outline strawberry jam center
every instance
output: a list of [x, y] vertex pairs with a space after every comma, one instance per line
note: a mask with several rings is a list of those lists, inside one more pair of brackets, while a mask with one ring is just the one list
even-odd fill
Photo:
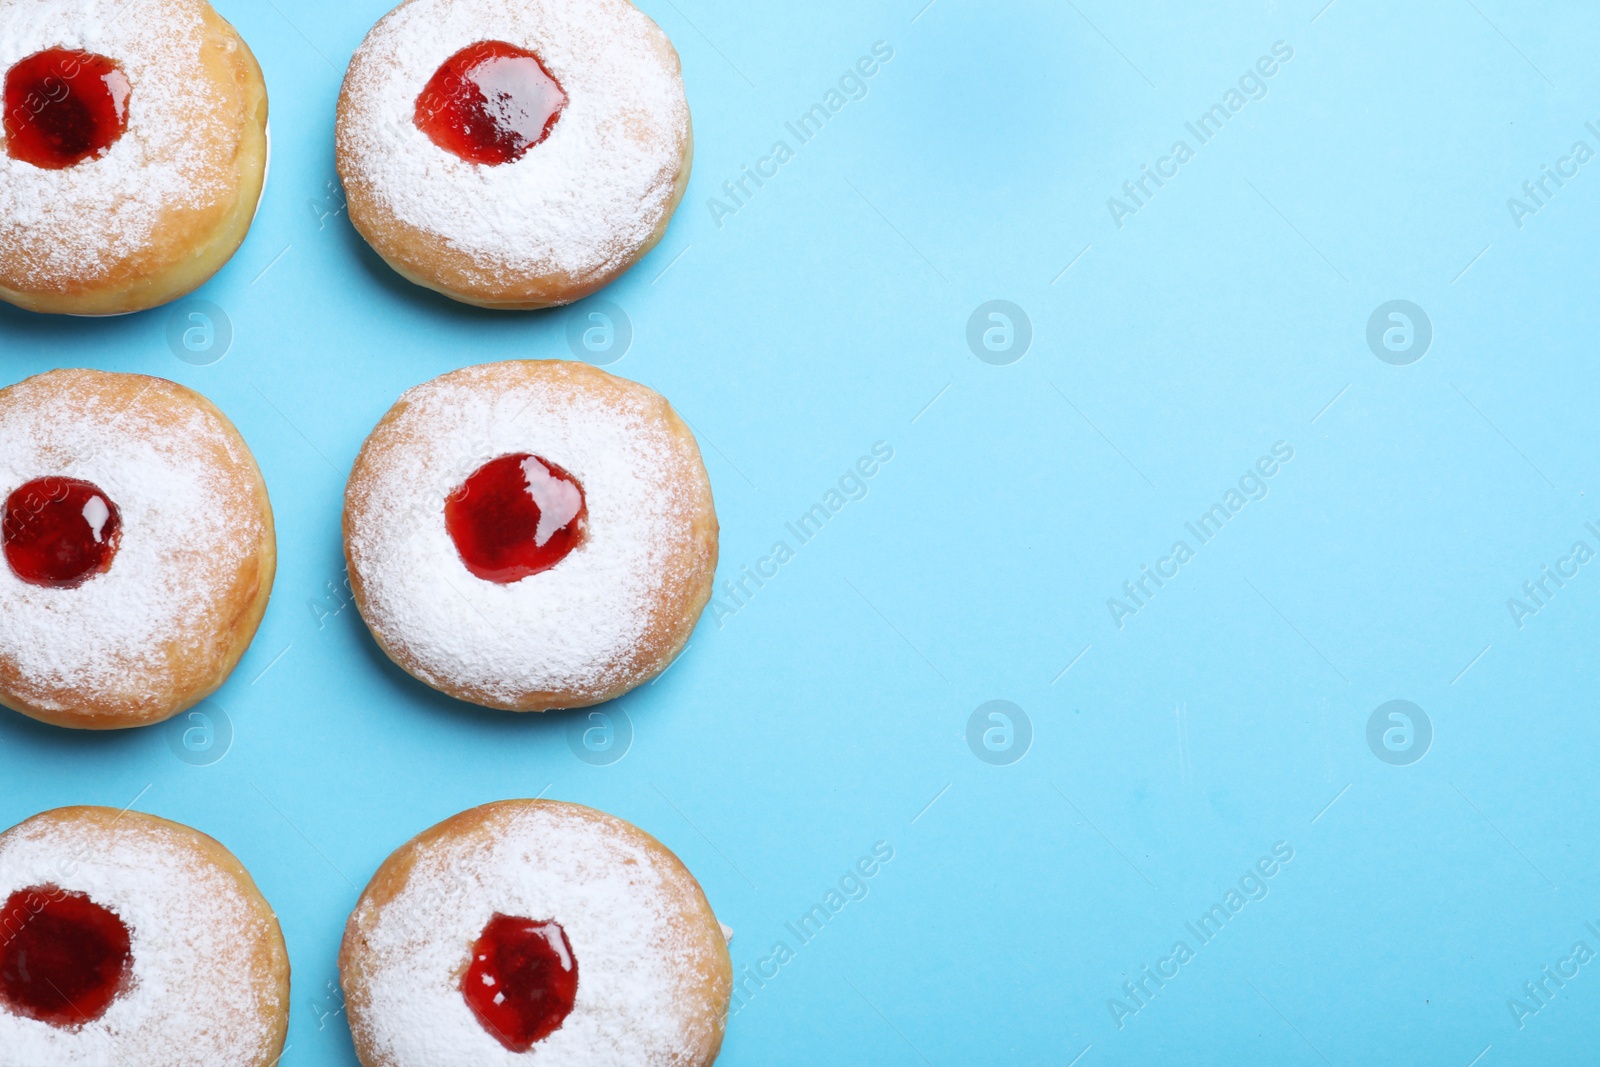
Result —
[[517, 161], [529, 149], [547, 138], [568, 101], [565, 92], [535, 53], [501, 41], [487, 41], [471, 45], [454, 54], [434, 73], [416, 102], [415, 123], [435, 144], [472, 163], [494, 165]]
[[81, 894], [66, 892], [52, 885], [16, 891], [9, 897], [0, 916], [0, 1005], [14, 1013], [58, 1027], [74, 1027], [101, 1017], [125, 987], [131, 966], [130, 935], [126, 925], [113, 913]]
[[497, 913], [493, 916], [472, 948], [472, 959], [462, 981], [463, 996], [481, 1024], [509, 1050], [521, 1053], [559, 1028], [573, 1008], [578, 984], [578, 966], [569, 941], [559, 923], [512, 917]]
[[445, 524], [467, 569], [479, 578], [504, 585], [552, 568], [583, 542], [587, 513], [582, 487], [567, 471], [537, 456], [520, 453], [496, 458], [478, 469], [445, 501]]
[[102, 55], [54, 47], [23, 58], [7, 72], [4, 85], [4, 123], [7, 151], [12, 157], [45, 169], [63, 169], [105, 152], [126, 130], [130, 81], [114, 61]]
[[29, 584], [70, 589], [109, 569], [120, 539], [121, 523], [119, 508], [96, 486], [83, 480], [48, 477], [28, 482], [11, 493], [6, 502], [3, 529], [4, 556], [15, 574]]

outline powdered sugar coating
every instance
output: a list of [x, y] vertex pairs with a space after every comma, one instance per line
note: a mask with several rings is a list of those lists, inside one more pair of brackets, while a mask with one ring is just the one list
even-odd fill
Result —
[[[399, 222], [434, 236], [470, 258], [481, 281], [492, 284], [510, 276], [560, 273], [581, 277], [622, 268], [651, 240], [674, 203], [674, 188], [689, 127], [689, 114], [675, 53], [656, 24], [626, 0], [408, 0], [378, 22], [356, 53], [347, 72], [338, 136], [344, 181], [369, 191]], [[501, 41], [536, 52], [570, 100], [547, 139], [515, 162], [492, 166], [473, 164], [436, 145], [413, 121], [417, 98], [443, 62], [466, 46], [489, 40]]]
[[[463, 833], [424, 834], [424, 843], [401, 850], [414, 862], [397, 892], [380, 906], [370, 887], [352, 916], [346, 946], [358, 945], [356, 959], [342, 961], [353, 1027], [368, 1067], [507, 1067], [534, 1062], [542, 1067], [667, 1067], [700, 1064], [719, 1041], [726, 1007], [726, 982], [719, 997], [708, 998], [704, 983], [721, 965], [712, 947], [720, 937], [694, 879], [640, 831], [624, 821], [578, 806], [544, 802], [507, 802], [481, 809], [487, 820]], [[482, 1026], [462, 995], [460, 984], [475, 940], [495, 913], [560, 923], [572, 947], [579, 975], [574, 1007], [559, 1028], [524, 1054], [511, 1053]]]
[[[710, 506], [703, 468], [692, 440], [675, 434], [659, 394], [579, 364], [502, 362], [455, 371], [408, 391], [365, 445], [346, 498], [346, 548], [352, 572], [359, 580], [362, 614], [382, 644], [415, 674], [438, 688], [471, 690], [502, 706], [517, 706], [528, 693], [561, 691], [590, 703], [621, 682], [636, 683], [653, 666], [638, 655], [640, 645], [698, 577], [683, 548], [696, 539], [696, 517]], [[582, 485], [588, 514], [584, 541], [555, 567], [506, 585], [487, 581], [468, 572], [443, 520], [444, 500], [491, 458], [526, 452], [563, 468]]]
[[180, 387], [156, 378], [65, 369], [30, 378], [0, 393], [0, 502], [32, 479], [56, 476], [90, 481], [108, 495], [121, 512], [122, 538], [109, 570], [70, 590], [28, 584], [0, 561], [0, 669], [9, 685], [38, 707], [70, 710], [85, 697], [142, 709], [167, 699], [193, 679], [174, 677], [173, 646], [188, 654], [234, 625], [221, 613], [241, 569], [266, 536], [255, 502], [254, 462], [229, 425]]
[[0, 904], [18, 890], [49, 886], [81, 894], [115, 913], [130, 930], [131, 984], [98, 1020], [66, 1030], [0, 1009], [0, 1067], [259, 1067], [276, 1057], [277, 1030], [272, 1021], [288, 1008], [280, 1002], [276, 979], [263, 964], [263, 943], [281, 936], [232, 874], [213, 863], [181, 829], [132, 813], [102, 812], [103, 818], [61, 820], [55, 811], [29, 820], [0, 836]]
[[8, 260], [6, 276], [35, 288], [94, 283], [145, 250], [165, 218], [178, 211], [210, 212], [233, 197], [237, 180], [234, 164], [241, 135], [232, 127], [233, 110], [211, 79], [196, 76], [206, 42], [205, 0], [0, 0], [0, 77], [22, 58], [49, 48], [79, 49], [104, 55], [119, 64], [129, 80], [127, 131], [101, 156], [62, 170], [43, 169], [11, 157], [4, 149], [4, 131], [0, 128], [0, 252]]

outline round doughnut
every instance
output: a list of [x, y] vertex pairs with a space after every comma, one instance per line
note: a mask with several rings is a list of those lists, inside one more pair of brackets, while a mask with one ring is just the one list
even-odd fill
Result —
[[504, 1067], [531, 1062], [551, 1067], [702, 1067], [714, 1062], [722, 1042], [734, 976], [723, 933], [697, 881], [670, 850], [633, 824], [586, 807], [553, 801], [508, 800], [465, 811], [425, 831], [393, 853], [376, 872], [349, 919], [338, 961], [351, 1030], [362, 1067]]
[[692, 433], [659, 393], [580, 362], [513, 361], [479, 365], [449, 373], [406, 392], [371, 433], [352, 468], [344, 504], [345, 549], [354, 600], [380, 647], [416, 678], [458, 699], [518, 712], [580, 707], [614, 698], [660, 673], [683, 648], [712, 592], [718, 531], [710, 484]]
[[378, 22], [351, 59], [339, 101], [336, 136], [337, 160], [352, 223], [383, 259], [406, 279], [460, 301], [489, 308], [529, 309], [569, 303], [600, 289], [628, 269], [660, 240], [688, 182], [692, 152], [691, 125], [677, 53], [660, 27], [626, 0], [407, 0]]
[[267, 1067], [276, 1063], [283, 1049], [289, 1012], [289, 960], [277, 918], [241, 863], [217, 841], [191, 828], [146, 814], [99, 807], [72, 807], [43, 812], [0, 834], [0, 1041], [0, 1063], [62, 1067]]
[[29, 310], [84, 315], [119, 314], [153, 307], [193, 291], [221, 268], [241, 245], [259, 203], [268, 157], [266, 88], [257, 61], [238, 33], [203, 0], [0, 0], [0, 75], [5, 81], [6, 110], [0, 128], [0, 298]]
[[202, 395], [161, 378], [86, 370], [56, 370], [0, 390], [0, 502], [4, 507], [0, 569], [0, 703], [42, 721], [69, 727], [107, 729], [142, 725], [168, 718], [212, 693], [226, 679], [256, 632], [270, 594], [276, 561], [273, 519], [264, 482], [250, 451], [228, 419]]

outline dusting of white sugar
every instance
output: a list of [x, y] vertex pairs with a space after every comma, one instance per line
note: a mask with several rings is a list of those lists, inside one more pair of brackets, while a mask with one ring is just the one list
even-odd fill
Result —
[[231, 875], [205, 859], [192, 840], [179, 831], [131, 814], [110, 823], [111, 812], [104, 821], [57, 821], [49, 815], [29, 821], [0, 836], [0, 904], [20, 890], [50, 887], [84, 895], [114, 913], [130, 930], [131, 983], [100, 1018], [75, 1028], [62, 1028], [0, 1010], [0, 1067], [253, 1067], [271, 1060], [277, 993], [254, 957], [265, 940], [278, 936]]
[[[689, 114], [675, 54], [657, 24], [626, 0], [408, 0], [375, 25], [351, 62], [345, 83], [346, 103], [338, 131], [341, 157], [352, 166], [344, 178], [368, 189], [399, 221], [440, 238], [473, 260], [487, 282], [509, 273], [591, 274], [624, 265], [651, 236], [670, 205], [689, 125]], [[480, 166], [437, 146], [414, 122], [417, 99], [442, 63], [467, 46], [493, 39], [534, 51], [562, 87], [569, 101], [546, 140], [512, 163]]]
[[[722, 1022], [707, 1010], [698, 977], [714, 966], [685, 901], [699, 897], [692, 878], [643, 844], [638, 831], [622, 820], [565, 804], [498, 805], [481, 832], [442, 836], [421, 847], [402, 889], [379, 909], [365, 898], [351, 921], [360, 932], [366, 1003], [352, 1002], [352, 1021], [390, 1067], [669, 1067], [702, 1061], [692, 1058]], [[575, 1005], [560, 1027], [523, 1055], [509, 1051], [482, 1026], [466, 1002], [460, 984], [473, 945], [495, 913], [559, 923], [569, 940], [579, 969]]]
[[226, 426], [209, 409], [165, 402], [178, 387], [159, 379], [81, 371], [58, 371], [23, 381], [0, 394], [0, 502], [29, 481], [51, 477], [78, 479], [95, 484], [120, 511], [122, 535], [109, 569], [68, 590], [27, 583], [0, 562], [0, 661], [19, 676], [16, 686], [39, 705], [63, 708], [76, 694], [123, 700], [134, 706], [169, 699], [174, 683], [169, 658], [172, 646], [186, 647], [228, 628], [218, 606], [263, 535], [254, 500], [253, 464]]
[[0, 0], [0, 77], [21, 59], [51, 48], [81, 50], [106, 56], [118, 64], [130, 82], [126, 132], [102, 155], [64, 169], [45, 169], [10, 157], [0, 128], [0, 253], [8, 262], [8, 275], [41, 287], [93, 282], [145, 249], [165, 217], [176, 210], [206, 211], [230, 194], [237, 132], [231, 129], [225, 100], [209, 79], [198, 76], [206, 35], [203, 0]]
[[[363, 584], [365, 620], [387, 647], [404, 653], [413, 672], [435, 686], [470, 687], [513, 704], [526, 693], [558, 690], [601, 693], [635, 669], [632, 653], [649, 628], [664, 591], [685, 581], [672, 550], [691, 538], [695, 508], [680, 472], [691, 461], [660, 416], [660, 399], [645, 389], [590, 391], [566, 376], [511, 375], [502, 363], [460, 370], [411, 389], [396, 404], [401, 414], [380, 426], [364, 450], [347, 504], [347, 544], [351, 565]], [[587, 509], [586, 534], [579, 547], [550, 569], [506, 585], [480, 579], [467, 570], [444, 522], [444, 501], [487, 461], [520, 452], [534, 455], [569, 472], [582, 488]]]

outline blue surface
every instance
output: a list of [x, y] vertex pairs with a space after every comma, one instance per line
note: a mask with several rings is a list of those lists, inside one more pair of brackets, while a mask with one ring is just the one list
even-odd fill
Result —
[[[163, 374], [205, 392], [235, 420], [263, 464], [276, 508], [281, 558], [274, 598], [254, 647], [209, 706], [215, 742], [200, 722], [91, 737], [0, 718], [0, 825], [66, 803], [128, 804], [201, 827], [237, 851], [281, 913], [295, 969], [291, 1067], [355, 1063], [335, 988], [338, 936], [359, 889], [392, 847], [450, 813], [495, 798], [544, 794], [611, 810], [653, 832], [683, 857], [731, 927], [736, 967], [773, 971], [772, 944], [792, 950], [731, 1021], [724, 1064], [1538, 1064], [1592, 1059], [1600, 963], [1566, 963], [1578, 941], [1600, 952], [1595, 702], [1600, 563], [1571, 560], [1575, 541], [1600, 551], [1596, 360], [1600, 160], [1531, 201], [1520, 190], [1583, 142], [1600, 152], [1600, 14], [1591, 5], [1474, 0], [1019, 4], [961, 0], [750, 6], [715, 0], [644, 0], [682, 52], [698, 141], [689, 193], [660, 248], [604, 294], [631, 322], [631, 347], [609, 368], [662, 390], [701, 434], [722, 521], [724, 582], [789, 540], [795, 558], [702, 623], [689, 650], [660, 681], [604, 709], [632, 747], [615, 763], [568, 742], [581, 716], [513, 717], [456, 704], [411, 681], [381, 657], [343, 591], [339, 524], [343, 479], [365, 435], [403, 389], [454, 367], [498, 358], [567, 356], [570, 312], [491, 316], [410, 287], [378, 263], [340, 213], [332, 160], [333, 107], [343, 66], [386, 0], [222, 2], [264, 63], [272, 96], [275, 160], [261, 215], [238, 257], [199, 293], [232, 323], [225, 358], [193, 366], [168, 347], [169, 309], [98, 323], [1, 312], [6, 381], [64, 364]], [[806, 545], [785, 530], [880, 442], [894, 454]], [[808, 944], [787, 930], [880, 841], [894, 854]], [[786, 129], [881, 40], [894, 53], [806, 144]], [[1432, 344], [1398, 354], [1366, 331], [1374, 309], [1397, 299], [1424, 309]], [[1281, 54], [1205, 144], [1188, 129], [1278, 43]], [[1006, 364], [1004, 320], [967, 320], [991, 299], [1023, 308], [1032, 345]], [[1182, 540], [1189, 551], [1163, 586], [1107, 606]], [[793, 154], [734, 204], [722, 190], [785, 140]], [[1535, 604], [1521, 590], [1548, 565], [1578, 572]], [[1206, 542], [1186, 528], [1216, 503], [1229, 518]], [[1423, 718], [1368, 720], [1389, 700], [1411, 701]], [[1204, 940], [1189, 929], [1216, 903], [1230, 918]], [[1143, 165], [1177, 174], [1126, 198]]]

